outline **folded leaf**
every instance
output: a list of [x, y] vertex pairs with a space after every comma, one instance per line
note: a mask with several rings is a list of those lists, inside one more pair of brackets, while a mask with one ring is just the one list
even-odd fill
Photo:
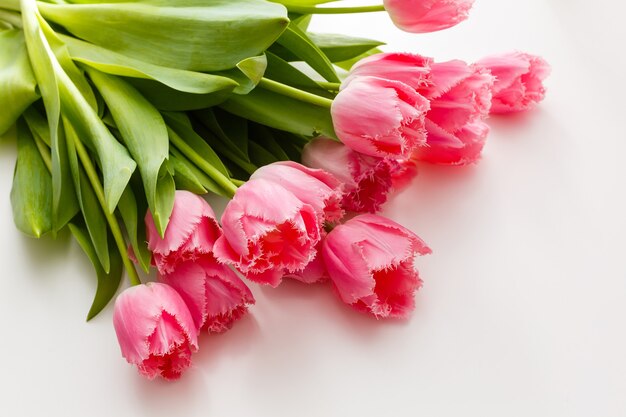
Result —
[[37, 147], [34, 139], [24, 122], [20, 120], [17, 125], [17, 158], [10, 197], [14, 221], [17, 228], [25, 234], [38, 238], [52, 230], [52, 181], [51, 176]]
[[88, 74], [105, 101], [127, 148], [137, 164], [143, 183], [148, 204], [154, 218], [157, 230], [163, 235], [173, 208], [174, 201], [175, 185], [172, 176], [162, 168], [169, 154], [169, 141], [167, 129], [160, 113], [132, 86], [118, 77], [105, 74], [93, 69], [88, 69]]
[[138, 202], [132, 189], [129, 184], [122, 195], [119, 202], [118, 209], [124, 223], [128, 237], [136, 259], [143, 270], [148, 273], [150, 268], [151, 254], [147, 246], [147, 241], [145, 229], [145, 224], [143, 219], [146, 209], [146, 207], [138, 208]]
[[162, 66], [197, 71], [212, 71], [230, 69], [243, 59], [260, 54], [279, 37], [289, 22], [286, 9], [282, 5], [261, 0], [183, 0], [175, 2], [164, 0], [152, 0], [136, 2], [114, 2], [107, 4], [60, 4], [40, 3], [39, 7], [45, 18], [63, 26], [75, 36], [134, 58]]
[[324, 78], [331, 82], [340, 82], [340, 81], [331, 62], [328, 58], [313, 42], [304, 31], [303, 31], [295, 24], [291, 23], [285, 31], [277, 41], [277, 44], [285, 48], [292, 54], [307, 63]]
[[30, 64], [23, 33], [21, 30], [0, 30], [0, 110], [0, 135], [4, 134], [16, 121], [28, 106], [39, 98], [37, 83]]
[[77, 133], [69, 120], [63, 117], [63, 130], [67, 137], [68, 159], [80, 208], [88, 231], [89, 236], [100, 264], [102, 268], [106, 273], [110, 273], [110, 257], [108, 241], [108, 227], [106, 219], [99, 201], [95, 192], [86, 174], [80, 165], [76, 151], [75, 144], [78, 140]]
[[121, 281], [123, 270], [123, 266], [121, 256], [115, 247], [112, 244], [110, 248], [111, 260], [111, 267], [108, 273], [102, 268], [98, 260], [96, 252], [85, 229], [74, 224], [69, 224], [70, 230], [83, 250], [85, 252], [95, 268], [97, 276], [97, 287], [93, 302], [87, 316], [87, 321], [89, 321], [102, 311], [114, 296], [118, 288]]

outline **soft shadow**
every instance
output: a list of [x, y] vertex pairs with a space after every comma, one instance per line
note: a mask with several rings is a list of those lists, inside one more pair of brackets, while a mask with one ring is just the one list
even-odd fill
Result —
[[490, 136], [498, 136], [498, 139], [508, 136], [507, 133], [517, 132], [516, 136], [520, 136], [519, 133], [522, 132], [527, 131], [532, 124], [540, 120], [546, 116], [546, 113], [540, 106], [529, 110], [505, 114], [490, 115], [487, 122], [491, 129], [491, 132]]
[[62, 264], [66, 263], [71, 251], [70, 243], [72, 238], [69, 229], [65, 228], [59, 232], [55, 239], [51, 235], [47, 235], [39, 239], [33, 238], [19, 233], [16, 240], [17, 244], [23, 246], [29, 257], [35, 261], [29, 265], [29, 269], [37, 276], [49, 276], [50, 265], [55, 264]]

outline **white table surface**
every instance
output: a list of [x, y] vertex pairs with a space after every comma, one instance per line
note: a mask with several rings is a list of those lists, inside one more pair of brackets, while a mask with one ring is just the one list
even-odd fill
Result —
[[543, 55], [553, 66], [547, 98], [537, 110], [516, 116], [489, 119], [493, 128], [480, 165], [462, 168], [423, 166], [416, 182], [387, 205], [384, 213], [418, 233], [433, 247], [434, 254], [417, 261], [425, 284], [417, 296], [417, 310], [408, 322], [377, 321], [349, 309], [336, 300], [329, 288], [288, 282], [277, 289], [251, 287], [257, 301], [250, 315], [221, 337], [202, 336], [194, 367], [177, 383], [144, 380], [121, 358], [111, 321], [112, 307], [88, 324], [84, 320], [96, 282], [91, 267], [72, 239], [34, 241], [21, 235], [12, 224], [9, 193], [15, 155], [13, 139], [0, 141], [0, 318], [2, 371], [0, 390], [0, 416], [389, 416], [626, 416], [626, 241], [626, 135], [624, 131], [626, 84], [624, 2], [617, 0], [477, 0], [470, 20], [451, 30], [421, 36], [397, 32], [383, 15], [316, 18], [312, 29], [373, 37], [388, 41], [388, 50], [410, 50], [443, 59], [460, 58], [470, 61], [492, 52], [519, 49]]

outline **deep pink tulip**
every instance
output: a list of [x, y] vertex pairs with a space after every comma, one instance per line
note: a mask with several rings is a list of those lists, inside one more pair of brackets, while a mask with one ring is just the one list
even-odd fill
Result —
[[226, 265], [218, 263], [212, 255], [208, 255], [197, 260], [184, 262], [178, 265], [172, 273], [159, 276], [159, 280], [175, 289], [186, 303], [198, 331], [205, 330], [214, 333], [221, 333], [231, 328], [234, 322], [240, 318], [247, 312], [248, 306], [255, 303], [253, 295], [243, 281]]
[[474, 0], [384, 0], [384, 5], [392, 20], [397, 27], [405, 31], [415, 33], [424, 33], [437, 31], [451, 27], [463, 21], [468, 17], [468, 13], [473, 4]]
[[428, 101], [409, 86], [401, 82], [373, 77], [357, 77], [343, 87], [332, 103], [331, 112], [336, 133], [340, 140], [346, 145], [356, 151], [371, 156], [400, 158], [409, 156], [417, 146], [423, 145], [425, 141], [424, 116], [430, 107]]
[[320, 238], [320, 224], [315, 209], [297, 198], [293, 193], [273, 182], [263, 179], [256, 179], [247, 182], [239, 188], [233, 199], [227, 205], [222, 217], [223, 235], [215, 242], [214, 253], [221, 262], [231, 263], [248, 278], [257, 282], [277, 286], [281, 281], [283, 275], [301, 270], [314, 258], [316, 245]]
[[416, 173], [414, 164], [389, 158], [380, 158], [368, 156], [357, 152], [337, 141], [327, 138], [321, 137], [313, 140], [305, 146], [302, 155], [302, 161], [308, 166], [321, 169], [331, 173], [344, 184], [343, 189], [343, 197], [341, 203], [345, 210], [357, 212], [369, 212], [374, 213], [380, 210], [381, 205], [385, 203], [390, 193], [409, 183], [411, 179]]
[[347, 79], [348, 87], [356, 80], [362, 77], [373, 76], [399, 81], [411, 87], [430, 101], [430, 108], [425, 117], [425, 128], [427, 132], [425, 146], [416, 147], [412, 155], [413, 159], [442, 164], [466, 164], [476, 161], [480, 156], [489, 127], [483, 122], [488, 115], [491, 102], [491, 94], [494, 79], [486, 69], [470, 65], [458, 60], [439, 63], [433, 63], [432, 59], [415, 54], [405, 53], [381, 53], [366, 58], [358, 62], [351, 71]]
[[159, 283], [147, 283], [149, 284], [130, 287], [117, 297], [114, 310], [113, 322], [122, 353], [128, 362], [137, 366], [140, 373], [150, 379], [160, 376], [169, 380], [178, 379], [191, 363], [191, 354], [198, 349], [196, 328], [188, 308], [178, 293], [167, 285]]
[[330, 277], [342, 301], [361, 311], [372, 314], [378, 318], [395, 317], [406, 318], [414, 308], [414, 293], [422, 284], [413, 263], [416, 254], [424, 255], [432, 252], [419, 237], [399, 224], [380, 216], [368, 214], [358, 216], [335, 228], [327, 235], [323, 245], [323, 259]]
[[325, 222], [335, 222], [341, 219], [343, 212], [340, 202], [342, 197], [341, 182], [330, 173], [320, 169], [315, 169], [290, 161], [281, 161], [261, 167], [250, 177], [251, 180], [264, 179], [273, 182], [294, 194], [300, 201], [313, 207], [318, 215], [322, 227]]
[[187, 260], [193, 260], [210, 253], [216, 240], [222, 233], [213, 211], [209, 204], [201, 197], [187, 191], [176, 191], [173, 210], [163, 238], [157, 232], [151, 213], [148, 211], [145, 218], [148, 246], [153, 255], [153, 260], [159, 272], [163, 274], [171, 273], [175, 269], [176, 265]]
[[489, 70], [496, 78], [493, 88], [493, 96], [491, 108], [491, 113], [504, 113], [522, 111], [531, 108], [545, 97], [545, 89], [543, 82], [550, 72], [550, 65], [541, 57], [521, 52], [510, 52], [486, 57], [477, 62], [478, 65]]
[[484, 121], [488, 115], [490, 109], [494, 77], [486, 70], [458, 60], [432, 64], [431, 68], [432, 84], [419, 90], [425, 96], [430, 100], [431, 109], [426, 116], [427, 146], [417, 149], [414, 155], [414, 159], [439, 164], [462, 165], [475, 162], [479, 159], [489, 130], [488, 126]]

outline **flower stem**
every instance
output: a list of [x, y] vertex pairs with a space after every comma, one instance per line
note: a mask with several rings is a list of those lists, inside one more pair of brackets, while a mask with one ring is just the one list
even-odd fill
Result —
[[331, 91], [336, 92], [334, 91], [339, 91], [341, 84], [341, 83], [330, 82], [322, 81], [317, 81], [317, 84], [322, 88]]
[[238, 187], [226, 176], [203, 158], [177, 134], [173, 130], [168, 127], [168, 131], [170, 138], [170, 140], [174, 145], [179, 150], [199, 168], [224, 189], [228, 193], [230, 198], [232, 198], [237, 190]]
[[258, 85], [260, 87], [300, 101], [309, 103], [318, 106], [328, 108], [330, 109], [333, 101], [330, 99], [313, 94], [266, 78], [262, 78]]
[[376, 12], [385, 11], [384, 5], [359, 6], [349, 7], [319, 7], [307, 6], [291, 5], [287, 4], [286, 7], [288, 8], [289, 12], [301, 14], [344, 14], [359, 13]]
[[127, 253], [127, 247], [118, 223], [113, 214], [107, 208], [104, 191], [97, 173], [93, 164], [85, 148], [82, 143], [76, 135], [67, 135], [73, 137], [76, 150], [79, 157], [100, 204], [110, 228], [116, 244], [122, 258], [122, 261], [128, 274], [129, 280], [131, 285], [140, 285], [141, 283], [135, 268]]

